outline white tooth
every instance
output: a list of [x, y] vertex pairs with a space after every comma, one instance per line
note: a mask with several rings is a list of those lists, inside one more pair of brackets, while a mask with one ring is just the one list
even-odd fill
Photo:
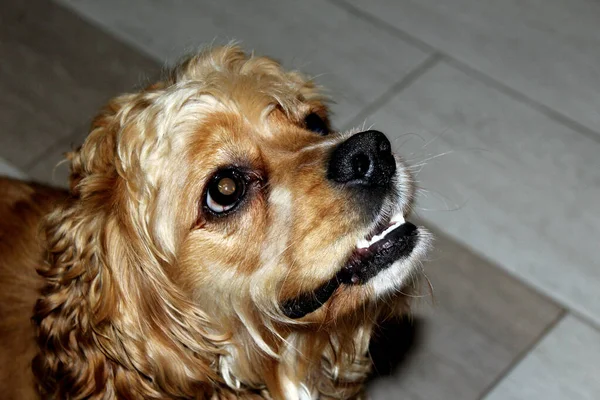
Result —
[[391, 220], [392, 223], [395, 224], [399, 221], [400, 225], [405, 223], [405, 221], [402, 212], [399, 212], [392, 217]]
[[377, 235], [373, 237], [369, 242], [369, 246], [375, 243], [380, 240], [380, 239], [379, 235]]
[[366, 239], [362, 238], [357, 241], [357, 248], [359, 248], [364, 249], [369, 247], [369, 244]]
[[393, 218], [392, 220], [393, 224], [380, 234], [373, 237], [369, 243], [369, 245], [371, 245], [376, 242], [384, 238], [386, 235], [400, 226], [404, 224], [404, 219], [402, 218], [401, 220], [396, 220], [395, 222]]
[[388, 233], [396, 227], [393, 225], [392, 225], [383, 232], [380, 234], [373, 237], [369, 243], [370, 245], [376, 242], [377, 242], [386, 236], [387, 232]]
[[378, 235], [376, 235], [368, 241], [366, 239], [362, 238], [357, 241], [357, 248], [362, 248], [362, 249], [370, 247], [373, 244], [384, 238], [387, 234], [405, 223], [405, 221], [401, 212], [399, 212], [392, 217], [390, 221], [393, 224], [390, 226], [383, 232]]

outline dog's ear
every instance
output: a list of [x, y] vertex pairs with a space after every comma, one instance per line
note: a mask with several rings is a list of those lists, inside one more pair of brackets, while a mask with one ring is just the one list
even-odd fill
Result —
[[46, 282], [35, 308], [33, 320], [36, 327], [39, 349], [32, 366], [42, 398], [196, 398], [199, 392], [209, 394], [218, 379], [213, 367], [217, 362], [220, 338], [211, 336], [212, 327], [208, 318], [181, 294], [165, 273], [165, 261], [153, 253], [154, 245], [143, 228], [144, 223], [133, 209], [138, 203], [128, 198], [132, 189], [118, 165], [118, 150], [123, 130], [138, 128], [128, 124], [128, 114], [145, 105], [135, 95], [126, 95], [111, 102], [94, 122], [90, 136], [79, 150], [70, 154], [72, 165], [72, 196], [69, 202], [53, 211], [45, 221], [48, 261], [37, 270]]
[[90, 132], [83, 145], [74, 151], [67, 153], [66, 156], [71, 165], [70, 186], [72, 193], [77, 196], [80, 194], [78, 187], [82, 179], [94, 175], [96, 180], [101, 176], [106, 179], [116, 177], [115, 161], [116, 151], [116, 146], [120, 129], [123, 122], [120, 118], [127, 117], [123, 112], [123, 107], [133, 103], [135, 98], [140, 94], [128, 94], [112, 99], [92, 121]]
[[89, 307], [96, 307], [95, 314], [103, 315], [103, 319], [110, 318], [115, 304], [110, 304], [110, 299], [116, 298], [107, 269], [102, 269], [100, 257], [99, 217], [80, 214], [81, 205], [73, 204], [58, 209], [48, 217], [46, 233], [48, 242], [48, 264], [38, 269], [38, 273], [45, 279], [45, 285], [35, 307], [33, 319], [37, 329], [37, 335], [40, 351], [32, 363], [42, 397], [55, 398], [84, 398], [97, 393], [100, 385], [108, 382], [110, 372], [104, 355], [94, 342], [94, 322], [90, 320], [92, 313]]

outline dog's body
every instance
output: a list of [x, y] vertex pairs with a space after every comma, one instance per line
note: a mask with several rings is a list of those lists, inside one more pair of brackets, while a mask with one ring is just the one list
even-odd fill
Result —
[[35, 398], [33, 375], [31, 371], [31, 362], [37, 351], [31, 317], [35, 303], [40, 295], [39, 291], [43, 285], [43, 279], [36, 273], [36, 269], [44, 263], [44, 246], [40, 228], [42, 218], [54, 207], [66, 198], [66, 192], [3, 178], [0, 178], [0, 336], [2, 343], [0, 347], [0, 386], [3, 398], [14, 400]]
[[344, 399], [360, 397], [370, 366], [367, 350], [373, 327], [381, 317], [404, 309], [406, 298], [401, 290], [409, 288], [429, 239], [425, 230], [403, 221], [411, 205], [413, 188], [406, 168], [392, 155], [390, 143], [381, 132], [371, 131], [341, 134], [330, 132], [326, 107], [314, 85], [299, 74], [285, 71], [270, 58], [248, 57], [237, 48], [230, 46], [197, 55], [180, 64], [166, 79], [138, 93], [118, 97], [95, 119], [88, 139], [78, 151], [68, 154], [71, 162], [71, 188], [69, 194], [10, 180], [0, 180], [0, 382], [3, 398], [28, 399], [38, 394], [50, 399], [183, 399], [271, 398], [276, 399]]

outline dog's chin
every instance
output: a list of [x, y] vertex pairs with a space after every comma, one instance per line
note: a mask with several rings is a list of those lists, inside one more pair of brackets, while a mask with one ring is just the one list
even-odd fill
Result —
[[314, 290], [283, 302], [281, 309], [286, 316], [293, 319], [301, 318], [320, 309], [332, 296], [336, 291], [359, 286], [373, 293], [376, 298], [400, 290], [416, 267], [426, 251], [430, 241], [428, 232], [423, 228], [406, 221], [400, 210], [390, 218], [383, 217], [384, 213], [369, 233], [358, 240], [354, 249], [338, 271], [333, 277]]

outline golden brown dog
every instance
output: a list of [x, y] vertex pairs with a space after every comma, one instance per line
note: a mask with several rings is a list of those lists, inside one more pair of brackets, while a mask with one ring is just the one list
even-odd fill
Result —
[[249, 57], [233, 45], [195, 55], [176, 67], [166, 79], [138, 93], [122, 95], [110, 102], [93, 123], [89, 136], [80, 149], [68, 155], [72, 170], [69, 194], [11, 180], [0, 180], [0, 380], [2, 398], [33, 399], [36, 392], [49, 399], [318, 399], [359, 398], [370, 366], [367, 350], [373, 327], [381, 317], [404, 307], [405, 296], [400, 291], [412, 282], [429, 239], [426, 231], [403, 220], [411, 205], [413, 188], [405, 167], [392, 153], [389, 140], [379, 131], [337, 133], [329, 127], [327, 109], [317, 88], [300, 74], [283, 70], [278, 63], [264, 57]]

